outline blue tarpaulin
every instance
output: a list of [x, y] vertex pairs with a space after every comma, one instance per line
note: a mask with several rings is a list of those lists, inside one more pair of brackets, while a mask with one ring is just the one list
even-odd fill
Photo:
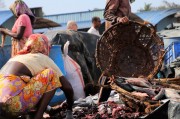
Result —
[[12, 12], [8, 10], [6, 11], [0, 11], [0, 25], [1, 25], [13, 16]]

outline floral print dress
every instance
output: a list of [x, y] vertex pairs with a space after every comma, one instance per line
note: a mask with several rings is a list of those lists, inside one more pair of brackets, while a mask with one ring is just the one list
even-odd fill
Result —
[[35, 107], [36, 105], [40, 100], [43, 94], [50, 91], [55, 89], [61, 87], [61, 83], [60, 83], [58, 75], [56, 74], [54, 70], [50, 69], [46, 69], [40, 73], [32, 78], [25, 76], [21, 76], [21, 77], [13, 75], [0, 75], [0, 102], [4, 103], [2, 109], [8, 112], [13, 115], [18, 115], [19, 113], [23, 113]]

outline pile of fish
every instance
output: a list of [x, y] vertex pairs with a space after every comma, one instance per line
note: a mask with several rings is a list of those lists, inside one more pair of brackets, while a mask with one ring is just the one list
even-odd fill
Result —
[[[73, 108], [73, 113], [74, 119], [114, 119], [118, 118], [125, 119], [129, 118], [129, 119], [133, 118], [132, 119], [138, 118], [141, 114], [142, 113], [136, 112], [130, 108], [124, 105], [122, 101], [119, 99], [119, 95], [116, 91], [112, 91], [109, 98], [107, 102], [104, 102], [100, 104], [97, 103], [98, 99], [98, 94], [97, 94], [93, 96], [89, 96], [84, 99], [80, 99], [76, 101], [75, 102]], [[49, 119], [54, 119], [65, 118], [65, 111], [62, 110], [61, 112], [55, 115], [50, 117], [46, 114], [44, 118]]]
[[131, 108], [127, 107], [123, 104], [118, 104], [114, 102], [108, 101], [109, 102], [105, 102], [99, 105], [100, 106], [94, 105], [93, 107], [87, 108], [83, 108], [75, 110], [74, 111], [75, 118], [80, 119], [115, 119], [120, 118], [125, 119], [129, 118], [127, 119], [135, 119], [139, 117], [140, 115], [140, 113], [138, 112], [134, 112]]
[[164, 103], [161, 101], [165, 99], [169, 99], [172, 101], [176, 101], [174, 102], [180, 103], [180, 94], [179, 87], [174, 86], [171, 89], [172, 85], [170, 84], [163, 84], [153, 80], [153, 81], [146, 80], [145, 78], [127, 78], [117, 77], [111, 79], [111, 88], [117, 91], [120, 95], [122, 100], [126, 105], [132, 109], [135, 109], [136, 112], [141, 112], [145, 114], [143, 115], [147, 115], [151, 113], [156, 109], [164, 104]]
[[154, 84], [144, 78], [117, 78], [115, 81], [116, 85], [117, 85], [121, 88], [129, 92], [131, 92], [132, 95], [136, 97], [141, 97], [142, 100], [152, 100], [156, 101], [167, 98], [168, 98], [172, 97], [168, 95], [172, 95], [172, 92], [174, 92], [174, 94], [173, 99], [178, 101], [180, 99], [180, 95], [177, 93], [179, 92], [174, 89], [170, 89], [160, 85]]
[[112, 91], [109, 98], [107, 102], [104, 102], [100, 104], [97, 103], [98, 99], [98, 94], [97, 94], [93, 96], [89, 96], [84, 99], [80, 99], [77, 101], [75, 101], [75, 107], [73, 109], [74, 118], [83, 119], [113, 119], [120, 118], [124, 119], [129, 118], [136, 118], [140, 116], [140, 113], [138, 112], [136, 112], [130, 108], [124, 105], [122, 101], [120, 100], [119, 95], [116, 91]]
[[[138, 112], [134, 112], [131, 108], [127, 107], [123, 104], [118, 104], [114, 102], [108, 101], [103, 103], [98, 106], [99, 105], [94, 105], [87, 107], [80, 107], [78, 106], [73, 109], [73, 115], [75, 119], [115, 119], [119, 118], [124, 119], [135, 119], [139, 117], [140, 115], [140, 113]], [[46, 119], [54, 119], [65, 118], [65, 111], [60, 111], [62, 112], [58, 114], [51, 117], [47, 117]]]
[[[142, 102], [148, 107], [144, 108], [146, 110], [141, 110], [136, 103], [132, 103], [133, 106], [130, 106], [125, 103], [123, 99], [124, 98], [121, 94], [116, 92], [117, 91], [112, 91], [110, 97], [107, 102], [104, 102], [100, 104], [97, 103], [98, 98], [98, 94], [94, 96], [89, 96], [84, 99], [80, 99], [76, 101], [73, 110], [73, 114], [75, 119], [128, 119], [135, 119], [141, 117], [139, 116], [144, 116], [149, 114], [162, 104], [159, 100], [166, 99], [170, 99], [177, 102], [180, 102], [180, 98], [179, 91], [174, 89], [163, 86], [158, 84], [152, 83], [144, 78], [123, 78], [119, 77], [114, 80], [114, 83], [119, 87], [120, 87], [126, 91], [132, 96], [136, 97], [140, 97], [140, 102]], [[66, 113], [62, 111], [62, 112], [57, 115], [53, 116], [55, 117], [51, 117], [48, 119], [53, 119], [64, 118]], [[132, 107], [134, 106], [135, 108]]]

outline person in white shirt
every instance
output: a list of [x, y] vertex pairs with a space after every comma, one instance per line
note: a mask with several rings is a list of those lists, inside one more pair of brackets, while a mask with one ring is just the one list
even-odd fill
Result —
[[92, 20], [92, 26], [88, 31], [88, 33], [94, 34], [95, 35], [100, 36], [99, 29], [101, 25], [101, 21], [99, 17], [93, 17]]

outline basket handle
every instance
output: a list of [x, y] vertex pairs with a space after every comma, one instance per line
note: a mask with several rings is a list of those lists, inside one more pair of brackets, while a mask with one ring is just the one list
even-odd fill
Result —
[[[125, 24], [129, 24], [130, 22], [133, 23], [137, 23], [143, 26], [146, 26], [150, 28], [151, 29], [151, 33], [154, 34], [156, 34], [156, 27], [149, 22], [146, 21], [146, 24], [144, 21], [144, 23], [136, 21], [129, 20], [129, 22], [127, 23], [123, 23]], [[118, 23], [116, 23], [109, 28], [109, 29], [114, 26], [118, 24], [124, 24], [122, 23], [116, 22]]]
[[110, 75], [110, 74], [105, 71], [104, 70], [99, 78], [99, 79], [98, 83], [100, 87], [106, 88], [110, 88], [110, 85], [105, 85], [105, 83], [107, 79]]

